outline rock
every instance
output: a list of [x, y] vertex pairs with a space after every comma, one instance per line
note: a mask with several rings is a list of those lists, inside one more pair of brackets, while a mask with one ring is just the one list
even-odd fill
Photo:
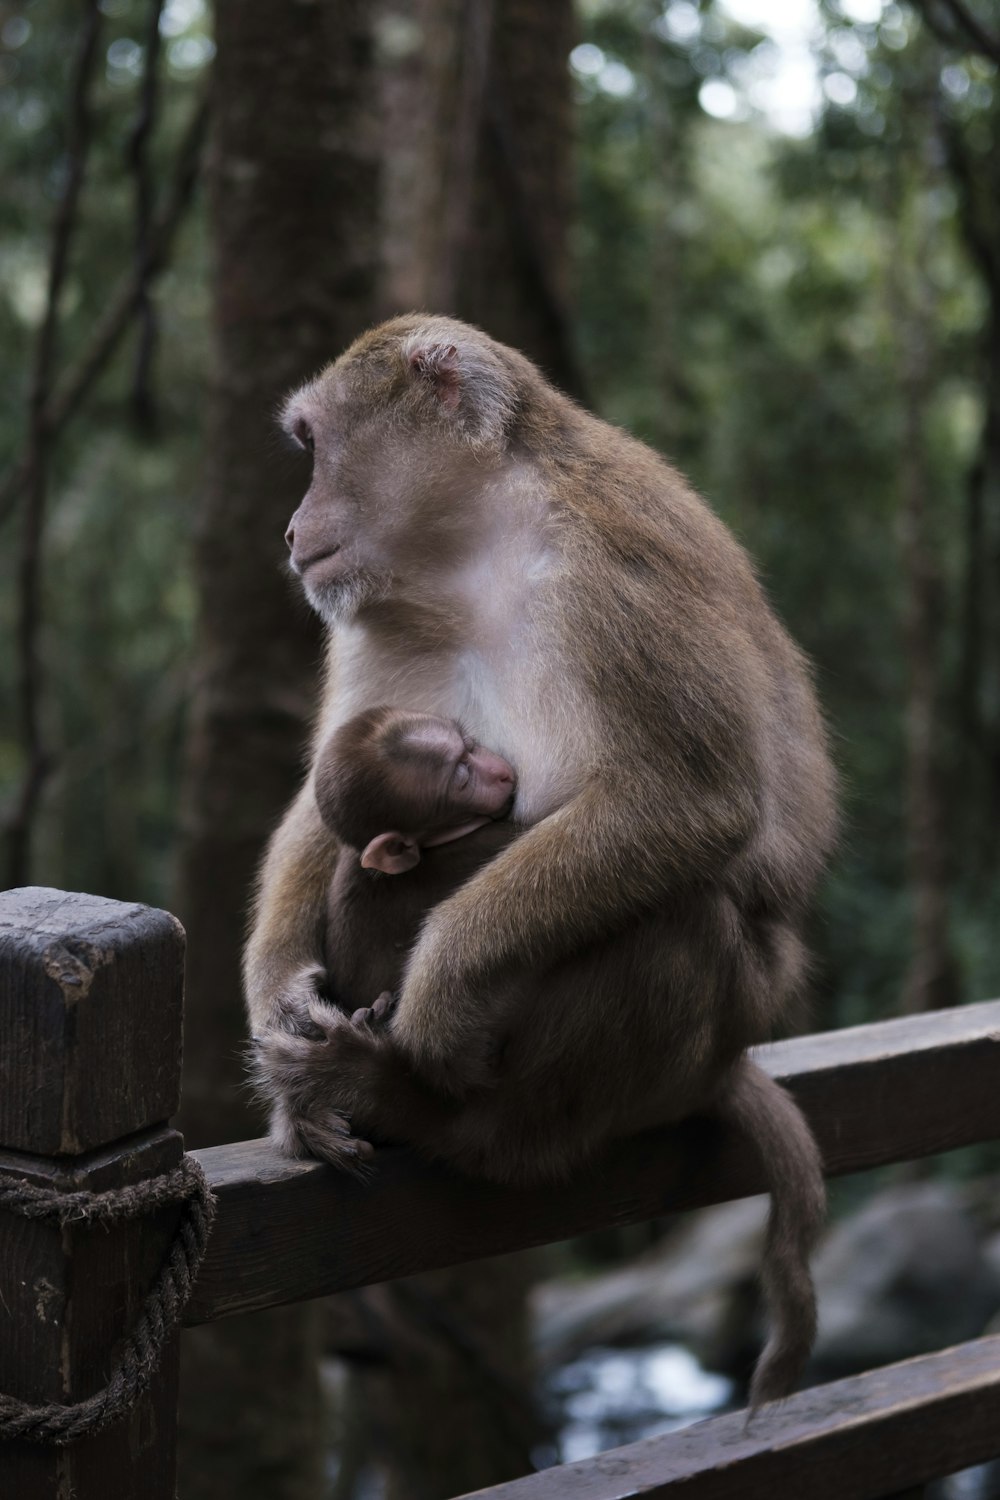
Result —
[[880, 1192], [858, 1213], [836, 1225], [815, 1257], [814, 1271], [820, 1307], [820, 1327], [812, 1366], [815, 1379], [827, 1379], [903, 1359], [980, 1335], [1000, 1305], [1000, 1268], [988, 1259], [961, 1191], [944, 1181], [898, 1185]]
[[766, 1196], [731, 1202], [687, 1217], [660, 1247], [623, 1269], [586, 1279], [562, 1279], [540, 1285], [533, 1295], [535, 1337], [540, 1365], [550, 1368], [571, 1361], [583, 1350], [597, 1346], [619, 1346], [676, 1341], [687, 1346], [713, 1368], [730, 1369], [727, 1349], [730, 1331], [741, 1352], [747, 1333], [742, 1318], [733, 1318], [733, 1303], [744, 1304], [743, 1290], [757, 1277], [768, 1205]]
[[994, 1233], [987, 1238], [983, 1246], [983, 1253], [987, 1262], [1000, 1281], [1000, 1233]]
[[[820, 1306], [820, 1329], [810, 1377], [817, 1382], [888, 1363], [981, 1335], [992, 1319], [1000, 1319], [1000, 1236], [987, 1238], [962, 1189], [944, 1182], [905, 1183], [878, 1192], [860, 1211], [831, 1228], [813, 1261]], [[705, 1367], [739, 1377], [746, 1373], [763, 1331], [753, 1293], [759, 1270], [768, 1199], [761, 1197], [730, 1203], [690, 1216], [655, 1250], [620, 1270], [584, 1279], [564, 1279], [542, 1284], [533, 1295], [535, 1333], [540, 1367], [551, 1369], [569, 1362], [588, 1349], [676, 1342], [687, 1346]]]

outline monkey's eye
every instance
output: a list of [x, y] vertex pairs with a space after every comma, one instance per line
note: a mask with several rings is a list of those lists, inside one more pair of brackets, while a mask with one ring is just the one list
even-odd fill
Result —
[[453, 780], [457, 788], [462, 788], [468, 783], [470, 776], [470, 768], [467, 759], [463, 757], [457, 764], [453, 773]]
[[314, 453], [314, 440], [312, 431], [305, 419], [300, 417], [295, 422], [292, 429], [292, 434], [295, 440], [311, 457]]

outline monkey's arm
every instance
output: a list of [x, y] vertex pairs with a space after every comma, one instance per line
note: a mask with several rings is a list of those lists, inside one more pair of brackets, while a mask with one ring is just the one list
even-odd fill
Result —
[[275, 1027], [296, 1029], [306, 1015], [325, 972], [322, 957], [322, 942], [326, 897], [336, 858], [337, 843], [319, 816], [310, 782], [306, 782], [271, 841], [261, 870], [252, 931], [244, 955], [244, 987], [251, 1032], [260, 1035]]
[[311, 1154], [350, 1171], [360, 1170], [371, 1154], [369, 1141], [408, 1142], [434, 1155], [447, 1140], [460, 1106], [451, 1097], [435, 1092], [418, 1077], [369, 1010], [358, 1010], [352, 1017], [319, 1002], [310, 1004], [307, 1018], [315, 1035], [308, 1038], [277, 1030], [270, 1031], [256, 1044], [251, 1071], [260, 1090], [279, 1102], [272, 1120], [272, 1138], [288, 1155]]
[[669, 798], [655, 776], [593, 779], [576, 798], [534, 827], [430, 914], [409, 963], [392, 1027], [392, 1036], [430, 1080], [459, 1094], [487, 1079], [491, 1026], [512, 990], [501, 982], [506, 969], [543, 968], [585, 944], [622, 928], [633, 914], [716, 877], [749, 838], [758, 816], [750, 782], [737, 768], [687, 786], [673, 766]]

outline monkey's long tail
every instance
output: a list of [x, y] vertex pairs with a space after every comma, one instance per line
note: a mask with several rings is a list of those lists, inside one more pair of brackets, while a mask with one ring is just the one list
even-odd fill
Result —
[[825, 1216], [826, 1196], [819, 1151], [806, 1119], [792, 1097], [756, 1064], [744, 1057], [718, 1103], [719, 1113], [750, 1138], [760, 1155], [771, 1199], [761, 1272], [762, 1287], [771, 1322], [768, 1340], [755, 1368], [750, 1387], [751, 1412], [764, 1402], [784, 1397], [794, 1389], [809, 1356], [816, 1331], [816, 1301], [809, 1260]]

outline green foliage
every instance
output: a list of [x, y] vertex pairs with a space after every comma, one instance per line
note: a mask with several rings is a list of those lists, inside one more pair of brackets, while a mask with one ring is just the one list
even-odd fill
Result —
[[[131, 418], [130, 397], [136, 346], [133, 329], [77, 416], [51, 446], [43, 609], [45, 734], [54, 763], [34, 855], [38, 882], [167, 903], [176, 825], [181, 742], [194, 604], [188, 550], [197, 512], [209, 316], [201, 216], [194, 213], [177, 243], [172, 267], [156, 286], [155, 429], [140, 433]], [[81, 13], [79, 5], [34, 2], [0, 11], [0, 174], [6, 186], [0, 220], [0, 376], [9, 399], [0, 415], [0, 475], [23, 453], [32, 351], [44, 304], [52, 218], [65, 160], [67, 102]], [[138, 0], [104, 0], [100, 58], [92, 93], [92, 142], [59, 329], [55, 374], [73, 367], [134, 260], [134, 187], [125, 166], [127, 145], [136, 117], [149, 8]], [[156, 191], [162, 194], [210, 57], [205, 7], [194, 0], [172, 0], [163, 11], [160, 102], [149, 154]], [[14, 701], [15, 581], [22, 500], [0, 545], [0, 702], [0, 803], [13, 793], [24, 771]]]
[[[911, 123], [915, 97], [974, 139], [977, 153], [996, 141], [997, 107], [990, 64], [946, 56], [913, 14], [888, 5], [881, 25], [851, 25], [831, 6], [816, 63], [840, 105], [827, 98], [815, 128], [801, 138], [782, 136], [740, 93], [761, 40], [727, 22], [723, 6], [680, 7], [687, 40], [682, 46], [652, 7], [587, 6], [585, 45], [632, 71], [633, 89], [604, 88], [595, 53], [580, 59], [581, 339], [602, 410], [670, 452], [747, 544], [782, 615], [815, 663], [842, 779], [845, 832], [814, 932], [823, 1020], [848, 1024], [895, 1010], [912, 937], [905, 862], [903, 586], [898, 530], [903, 339], [892, 285], [907, 272], [900, 262], [899, 212], [930, 217], [934, 382], [926, 414], [934, 510], [929, 520], [944, 587], [939, 663], [945, 770], [949, 783], [956, 944], [969, 999], [996, 992], [1000, 953], [988, 930], [996, 876], [986, 878], [960, 836], [976, 822], [983, 781], [960, 775], [971, 754], [957, 710], [968, 471], [983, 415], [978, 336], [986, 300], [959, 223], [959, 201], [939, 143], [929, 175], [917, 160]], [[699, 104], [712, 77], [733, 87], [734, 119], [710, 118]]]

